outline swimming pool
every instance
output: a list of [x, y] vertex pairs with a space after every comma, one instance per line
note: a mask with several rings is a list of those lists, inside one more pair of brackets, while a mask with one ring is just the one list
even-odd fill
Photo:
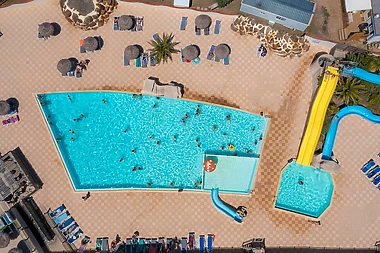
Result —
[[298, 164], [294, 161], [283, 170], [276, 200], [275, 207], [305, 215], [312, 217], [317, 218], [327, 209], [331, 202], [334, 185], [330, 173], [316, 169], [310, 166], [306, 166]]
[[[52, 93], [36, 95], [43, 113], [72, 183], [75, 190], [151, 188], [158, 189], [202, 189], [202, 165], [204, 153], [259, 157], [267, 125], [268, 119], [260, 116], [229, 108], [203, 103], [119, 92], [73, 92], [71, 93]], [[236, 150], [228, 151], [228, 144], [233, 144]]]

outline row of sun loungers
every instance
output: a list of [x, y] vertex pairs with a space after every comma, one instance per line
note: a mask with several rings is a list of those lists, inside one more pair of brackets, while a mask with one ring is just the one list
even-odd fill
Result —
[[[159, 238], [138, 238], [140, 239], [126, 238], [125, 243], [120, 244], [112, 251], [117, 251], [120, 246], [124, 247], [126, 253], [171, 253], [173, 250], [175, 242], [173, 238], [166, 238], [166, 242], [164, 236]], [[189, 250], [193, 252], [198, 249], [200, 253], [208, 253], [212, 251], [213, 245], [213, 235], [209, 234], [206, 241], [205, 235], [200, 235], [198, 243], [195, 238], [195, 233], [191, 232], [188, 237], [182, 237], [179, 243], [180, 248], [182, 253], [184, 253]], [[104, 242], [104, 238], [98, 238], [96, 244], [96, 250], [101, 251], [103, 246], [106, 242]], [[108, 248], [108, 237], [107, 239], [107, 246]], [[206, 243], [207, 241], [207, 249], [206, 247]], [[109, 250], [104, 248], [103, 250]]]
[[367, 163], [362, 166], [361, 170], [368, 179], [372, 179], [372, 183], [373, 185], [378, 187], [379, 191], [380, 189], [380, 168], [378, 164], [377, 166], [373, 159], [370, 159]]
[[[142, 16], [137, 16], [139, 17], [133, 16], [132, 19], [134, 20], [134, 24], [136, 25], [129, 30], [134, 32], [137, 31], [143, 31], [144, 21], [144, 17]], [[113, 26], [114, 31], [122, 31], [125, 30], [120, 28], [118, 22], [118, 18], [121, 16], [118, 16], [114, 17], [114, 28]]]
[[[184, 16], [181, 18], [180, 29], [181, 31], [185, 31], [186, 30], [188, 17]], [[220, 20], [216, 20], [214, 27], [214, 34], [220, 34], [221, 22]], [[201, 29], [196, 26], [195, 27], [195, 34], [198, 35], [196, 36], [201, 35]], [[204, 35], [206, 35], [206, 36], [210, 34], [210, 27], [205, 29], [204, 30]]]
[[83, 68], [82, 70], [79, 66], [77, 67], [73, 70], [69, 72], [65, 73], [60, 74], [63, 76], [73, 77], [80, 78], [83, 76]]
[[55, 226], [59, 231], [66, 239], [68, 243], [72, 244], [73, 243], [83, 235], [83, 231], [79, 228], [78, 224], [76, 223], [74, 219], [66, 209], [65, 205], [63, 203], [62, 205], [58, 207], [52, 211], [48, 212], [48, 214]]
[[4, 126], [8, 126], [16, 123], [20, 121], [20, 119], [18, 115], [14, 115], [16, 116], [13, 116], [5, 120], [2, 120], [2, 125]]
[[156, 96], [162, 96], [170, 98], [181, 98], [182, 96], [181, 87], [173, 83], [167, 84], [159, 84], [153, 79], [147, 79], [144, 81], [144, 85], [142, 90], [141, 93], [144, 94]]
[[[146, 53], [144, 53], [139, 57], [136, 59], [135, 60], [135, 66], [139, 68], [139, 67], [146, 68], [150, 65], [151, 67], [156, 66], [155, 57], [153, 56], [153, 52], [150, 52], [150, 54]], [[123, 51], [123, 56], [124, 66], [130, 66], [130, 61], [126, 56], [124, 52]]]

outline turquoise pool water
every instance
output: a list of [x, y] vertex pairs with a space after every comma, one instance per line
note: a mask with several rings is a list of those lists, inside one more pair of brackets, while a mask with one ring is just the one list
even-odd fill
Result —
[[310, 166], [299, 165], [294, 161], [283, 170], [279, 187], [275, 207], [317, 218], [327, 209], [331, 202], [334, 185], [330, 173], [318, 170]]
[[[202, 184], [202, 169], [203, 153], [209, 153], [231, 155], [239, 155], [259, 157], [268, 119], [241, 111], [218, 106], [182, 100], [171, 99], [117, 92], [74, 92], [72, 93], [53, 93], [37, 95], [42, 110], [70, 177], [75, 190], [149, 188], [200, 189]], [[235, 147], [234, 151], [228, 151], [227, 145], [232, 143]]]

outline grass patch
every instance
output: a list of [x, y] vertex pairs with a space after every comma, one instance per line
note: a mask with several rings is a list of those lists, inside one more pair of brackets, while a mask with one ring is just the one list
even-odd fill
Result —
[[321, 7], [323, 14], [324, 18], [321, 31], [322, 31], [323, 34], [327, 34], [328, 29], [327, 28], [329, 27], [327, 27], [330, 15], [328, 12], [327, 8], [323, 6]]

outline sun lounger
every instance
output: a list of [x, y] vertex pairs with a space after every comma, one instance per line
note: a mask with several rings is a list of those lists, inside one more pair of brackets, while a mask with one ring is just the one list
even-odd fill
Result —
[[62, 205], [58, 207], [49, 213], [49, 217], [53, 219], [59, 216], [66, 208], [64, 204], [62, 204]]
[[209, 50], [207, 56], [207, 60], [212, 60], [214, 57], [215, 46], [213, 45], [212, 45]]
[[83, 235], [83, 232], [80, 228], [75, 234], [70, 237], [67, 241], [69, 244], [72, 244]]
[[143, 90], [140, 92], [143, 94], [148, 94], [153, 95], [155, 94], [154, 91], [155, 86], [156, 82], [155, 80], [151, 79], [145, 79], [144, 82]]
[[79, 67], [77, 67], [75, 73], [75, 77], [77, 78], [81, 78], [82, 76], [83, 70]]
[[195, 33], [197, 36], [201, 35], [201, 29], [196, 26], [195, 27]]
[[103, 240], [102, 238], [97, 238], [96, 241], [96, 246], [95, 250], [97, 251], [101, 251]]
[[68, 73], [61, 73], [62, 76], [68, 76]]
[[183, 16], [181, 19], [180, 28], [180, 30], [185, 31], [186, 30], [187, 22], [187, 17]]
[[74, 219], [71, 217], [69, 218], [63, 222], [63, 223], [58, 226], [58, 229], [61, 231], [66, 229], [66, 227], [67, 229], [69, 225], [74, 222]]
[[213, 10], [217, 8], [218, 8], [219, 4], [218, 6], [218, 2], [217, 2], [213, 4], [208, 7], [208, 9]]
[[132, 238], [126, 238], [126, 242], [125, 253], [132, 253]]
[[363, 173], [367, 173], [371, 167], [372, 167], [376, 164], [373, 159], [370, 159], [361, 169], [361, 170]]
[[150, 66], [155, 66], [156, 65], [155, 62], [155, 57], [153, 52], [150, 52]]
[[115, 16], [117, 17], [114, 17], [114, 28], [113, 28], [115, 31], [120, 30], [118, 23], [118, 20], [119, 16]]
[[82, 39], [79, 41], [80, 49], [80, 53], [86, 53], [86, 51], [84, 47], [83, 48], [84, 39]]
[[372, 182], [373, 185], [376, 186], [380, 183], [380, 175], [379, 175], [377, 176], [376, 176]]
[[130, 61], [129, 60], [126, 56], [124, 52], [123, 51], [124, 65], [125, 66], [129, 66], [130, 65]]
[[141, 253], [144, 252], [145, 244], [145, 238], [140, 238], [138, 241], [137, 252]]
[[208, 234], [207, 243], [207, 251], [210, 252], [212, 251], [213, 241], [213, 236], [212, 234]]
[[374, 176], [380, 172], [380, 168], [379, 165], [376, 165], [373, 169], [368, 172], [367, 177], [368, 178], [370, 178]]
[[181, 54], [179, 54], [182, 62], [185, 62], [185, 58], [184, 58], [182, 53], [182, 49], [181, 47], [180, 53]]
[[181, 251], [182, 253], [186, 253], [187, 251], [187, 239], [186, 237], [182, 237], [181, 240]]
[[62, 231], [62, 235], [65, 237], [71, 236], [72, 233], [79, 227], [77, 223], [74, 223], [70, 225], [66, 230]]
[[147, 68], [148, 64], [148, 59], [149, 61], [148, 57], [148, 53], [143, 53], [142, 58], [142, 68]]
[[16, 123], [20, 121], [20, 119], [18, 115], [14, 116], [8, 119], [2, 121], [3, 126], [8, 126]]
[[220, 29], [221, 21], [220, 20], [216, 20], [216, 22], [214, 28], [214, 34], [219, 34], [220, 33]]
[[195, 248], [195, 233], [193, 232], [189, 232], [188, 239], [188, 247], [190, 250], [194, 250]]
[[141, 57], [137, 57], [139, 58], [136, 58], [135, 62], [135, 66], [137, 67], [141, 67]]
[[182, 96], [180, 89], [180, 87], [173, 85], [161, 85], [159, 86], [157, 85], [155, 86], [156, 90], [156, 95], [160, 95], [169, 98], [181, 98]]
[[219, 57], [215, 55], [215, 60], [216, 62], [220, 62], [220, 58]]
[[229, 65], [229, 55], [228, 57], [224, 58], [224, 65]]
[[158, 33], [156, 33], [152, 35], [153, 40], [157, 42], [158, 42], [159, 37]]
[[70, 216], [70, 214], [67, 210], [65, 213], [63, 213], [57, 217], [54, 221], [54, 224], [57, 225], [64, 221], [64, 220]]
[[161, 253], [165, 253], [165, 244], [164, 237], [160, 237], [158, 240], [158, 252]]
[[143, 31], [144, 19], [144, 17], [140, 16], [142, 17], [137, 17], [136, 28], [137, 31]]
[[204, 35], [206, 36], [210, 34], [210, 28], [208, 27], [209, 28], [205, 28], [204, 31]]
[[199, 240], [199, 245], [200, 253], [204, 253], [205, 249], [205, 237], [204, 235], [200, 235]]
[[146, 238], [144, 242], [144, 251], [145, 253], [149, 253], [150, 252], [150, 248], [151, 240], [150, 238]]
[[157, 245], [157, 240], [156, 238], [152, 238], [150, 245], [150, 253], [157, 253], [157, 249], [158, 243]]
[[166, 241], [166, 251], [167, 253], [171, 253], [172, 251], [172, 246], [173, 242], [172, 238], [167, 238]]

